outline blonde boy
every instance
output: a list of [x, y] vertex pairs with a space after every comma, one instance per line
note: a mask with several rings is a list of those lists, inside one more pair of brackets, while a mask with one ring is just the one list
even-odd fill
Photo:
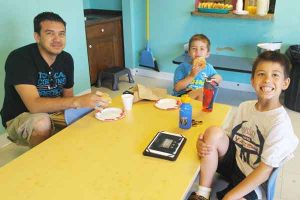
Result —
[[207, 63], [205, 59], [209, 57], [210, 53], [210, 41], [205, 35], [201, 34], [196, 34], [190, 38], [189, 43], [189, 49], [188, 53], [191, 59], [191, 63], [187, 63], [185, 62], [180, 64], [177, 68], [174, 75], [174, 96], [180, 96], [184, 94], [188, 94], [191, 98], [202, 101], [203, 92], [202, 89], [204, 85], [205, 78], [214, 78], [217, 83], [220, 83], [222, 79], [220, 75], [218, 75], [216, 71], [211, 64]]

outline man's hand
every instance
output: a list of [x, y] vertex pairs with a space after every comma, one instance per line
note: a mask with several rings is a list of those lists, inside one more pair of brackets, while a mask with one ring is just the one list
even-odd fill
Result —
[[100, 107], [103, 108], [107, 107], [111, 100], [107, 94], [103, 93], [94, 94], [90, 93], [85, 95], [72, 97], [72, 89], [68, 89], [64, 91], [64, 96], [62, 97], [50, 98], [52, 97], [40, 97], [37, 88], [33, 85], [24, 84], [20, 84], [15, 86], [16, 90], [20, 96], [25, 105], [29, 112], [34, 113], [40, 113], [44, 112], [47, 113], [63, 111], [63, 110], [71, 108], [81, 108], [85, 107], [90, 108]]
[[81, 108], [86, 107], [99, 109], [106, 108], [111, 101], [111, 99], [107, 94], [100, 92], [96, 92], [96, 94], [92, 93], [91, 93], [76, 97], [74, 104], [76, 108]]
[[212, 146], [205, 143], [203, 139], [203, 135], [200, 135], [198, 138], [196, 146], [198, 154], [198, 155], [200, 158], [206, 156], [210, 154], [212, 150]]

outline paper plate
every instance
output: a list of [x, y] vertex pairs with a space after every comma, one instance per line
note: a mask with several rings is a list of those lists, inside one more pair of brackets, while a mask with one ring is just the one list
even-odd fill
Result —
[[110, 107], [112, 108], [107, 108], [102, 110], [102, 111], [97, 112], [95, 115], [96, 118], [102, 121], [111, 121], [118, 120], [124, 117], [125, 116], [125, 112], [122, 109], [118, 108]]
[[250, 13], [248, 11], [244, 10], [240, 11], [234, 10], [233, 13], [237, 15], [247, 15]]
[[155, 108], [156, 107], [160, 109], [166, 110], [173, 109], [177, 109], [179, 107], [180, 103], [180, 102], [175, 99], [171, 99], [165, 98], [166, 99], [162, 99], [158, 100], [155, 104]]

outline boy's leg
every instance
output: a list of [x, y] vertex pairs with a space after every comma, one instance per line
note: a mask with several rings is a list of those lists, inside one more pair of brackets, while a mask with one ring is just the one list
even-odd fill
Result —
[[203, 139], [206, 144], [211, 145], [212, 145], [212, 150], [210, 154], [201, 158], [200, 182], [199, 180], [200, 186], [211, 187], [213, 178], [218, 166], [218, 162], [226, 153], [229, 146], [229, 140], [228, 136], [224, 133], [222, 129], [218, 127], [209, 127], [205, 132], [203, 136]]
[[218, 161], [223, 158], [227, 151], [229, 146], [229, 140], [228, 136], [224, 133], [222, 129], [218, 127], [209, 127], [205, 132], [203, 136], [203, 139], [204, 143], [212, 146], [212, 150], [208, 155], [201, 157], [200, 171], [199, 188], [197, 192], [195, 194], [191, 195], [189, 199], [192, 200], [209, 199], [211, 188], [212, 182], [216, 171], [218, 166]]
[[200, 101], [202, 101], [203, 95], [203, 88], [199, 88], [199, 89], [192, 90], [189, 92], [188, 93], [189, 96], [193, 99]]

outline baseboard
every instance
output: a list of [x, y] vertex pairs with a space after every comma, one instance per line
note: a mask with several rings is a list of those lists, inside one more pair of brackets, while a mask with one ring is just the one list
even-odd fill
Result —
[[174, 74], [172, 73], [163, 72], [159, 72], [152, 70], [140, 68], [136, 67], [136, 68], [131, 69], [131, 73], [135, 76], [136, 75], [148, 77], [153, 78], [168, 80], [173, 81]]
[[7, 137], [6, 133], [2, 134], [0, 136], [0, 149], [10, 144], [11, 142], [11, 141], [7, 139]]
[[[131, 73], [135, 76], [136, 75], [148, 77], [153, 78], [162, 79], [166, 80], [173, 81], [174, 74], [172, 73], [163, 72], [159, 72], [152, 70], [136, 67], [136, 68], [131, 69]], [[235, 82], [227, 81], [223, 81], [220, 85], [221, 88], [229, 89], [234, 90], [248, 92], [254, 92], [254, 91], [251, 85], [249, 84]]]
[[222, 88], [234, 90], [246, 92], [255, 92], [252, 86], [249, 84], [234, 82], [226, 81], [222, 81], [220, 85], [220, 88]]

